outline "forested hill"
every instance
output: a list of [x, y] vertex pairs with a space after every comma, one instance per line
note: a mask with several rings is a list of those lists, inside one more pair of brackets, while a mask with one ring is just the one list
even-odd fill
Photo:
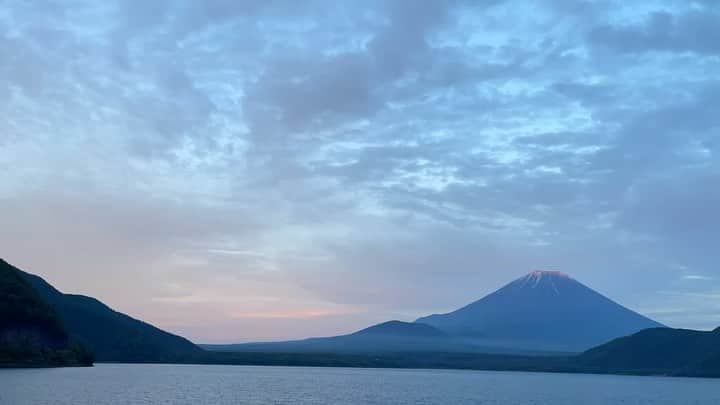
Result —
[[19, 271], [0, 258], [0, 366], [41, 366], [86, 365], [92, 364], [92, 358], [84, 348], [78, 345], [69, 345], [68, 334], [56, 312], [27, 281]]
[[691, 376], [720, 377], [720, 328], [710, 331], [664, 328], [651, 328], [626, 337], [619, 338], [589, 350], [581, 355], [577, 361], [591, 371], [610, 373], [650, 374], [665, 374]]
[[119, 362], [188, 362], [203, 351], [186, 339], [159, 329], [149, 324], [113, 310], [95, 298], [79, 295], [65, 294], [57, 290], [40, 277], [18, 270], [22, 276], [58, 314], [68, 332], [70, 341], [80, 343], [90, 348], [98, 361]]

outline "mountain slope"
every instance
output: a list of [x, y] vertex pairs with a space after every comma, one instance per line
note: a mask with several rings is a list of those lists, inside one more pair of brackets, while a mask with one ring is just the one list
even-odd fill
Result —
[[411, 337], [428, 338], [443, 338], [448, 336], [445, 333], [431, 326], [420, 323], [411, 323], [394, 320], [371, 326], [356, 332], [348, 336], [360, 337], [373, 336]]
[[37, 344], [52, 347], [61, 347], [67, 343], [67, 334], [54, 310], [46, 303], [26, 280], [22, 277], [20, 273], [4, 261], [0, 260], [0, 314], [0, 339], [25, 333], [33, 335]]
[[259, 352], [299, 352], [350, 353], [381, 353], [401, 351], [421, 351], [441, 349], [448, 346], [447, 335], [441, 331], [428, 325], [396, 321], [387, 321], [350, 334], [340, 336], [312, 338], [294, 341], [238, 344], [224, 345], [204, 345], [201, 347], [212, 350], [221, 351]]
[[560, 272], [536, 271], [510, 283], [481, 299], [453, 312], [419, 318], [417, 322], [431, 325], [453, 336], [460, 337], [487, 345], [539, 350], [582, 351], [621, 336], [631, 334], [643, 329], [664, 326], [616, 303]]
[[95, 358], [99, 361], [130, 362], [175, 362], [188, 360], [202, 351], [187, 339], [172, 334], [113, 310], [94, 298], [79, 295], [63, 294], [39, 277], [16, 269], [19, 273], [56, 312], [68, 331], [70, 340], [85, 345], [95, 354]]
[[711, 332], [694, 330], [663, 328], [653, 328], [644, 330], [629, 336], [619, 338], [589, 350], [579, 356], [578, 363], [590, 370], [599, 370], [610, 373], [665, 374], [720, 376], [720, 328]]
[[216, 352], [220, 351], [252, 353], [304, 353], [385, 355], [391, 353], [395, 354], [408, 353], [428, 353], [432, 352], [441, 353], [496, 353], [523, 355], [558, 355], [546, 351], [526, 350], [500, 347], [482, 346], [476, 342], [455, 338], [436, 328], [417, 322], [411, 323], [394, 320], [374, 325], [350, 334], [330, 337], [320, 337], [291, 341], [246, 343], [240, 344], [211, 344], [199, 345], [205, 349]]
[[24, 278], [19, 271], [4, 261], [0, 259], [0, 365], [12, 364], [17, 365], [88, 365], [92, 363], [92, 357], [81, 347], [68, 348], [68, 335], [54, 309], [49, 305], [42, 298]]

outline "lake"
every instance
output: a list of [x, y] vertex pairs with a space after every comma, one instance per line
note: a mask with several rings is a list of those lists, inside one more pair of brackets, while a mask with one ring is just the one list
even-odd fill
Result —
[[634, 404], [720, 404], [720, 380], [680, 378], [475, 371], [278, 367], [181, 365], [149, 365], [99, 364], [92, 368], [27, 369], [0, 369], [0, 405], [85, 405], [214, 404], [218, 405], [255, 404], [495, 404], [577, 405]]

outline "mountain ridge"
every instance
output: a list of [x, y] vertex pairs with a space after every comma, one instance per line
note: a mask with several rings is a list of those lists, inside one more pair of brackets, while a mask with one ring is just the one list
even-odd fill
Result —
[[83, 295], [62, 293], [39, 276], [25, 272], [9, 264], [29, 284], [58, 315], [68, 333], [70, 342], [81, 344], [91, 350], [98, 361], [117, 362], [172, 362], [185, 360], [201, 353], [201, 349], [187, 339], [162, 330], [145, 322], [114, 310], [95, 298]]
[[69, 335], [58, 314], [42, 297], [23, 276], [20, 271], [0, 258], [0, 367], [86, 366], [92, 365], [93, 361], [92, 355], [82, 345], [70, 341]]
[[[156, 362], [196, 364], [217, 364], [299, 366], [423, 368], [594, 373], [720, 377], [720, 327], [710, 332], [665, 328], [650, 328], [606, 342], [582, 353], [548, 356], [538, 352], [530, 353], [494, 351], [498, 348], [483, 348], [448, 334], [432, 326], [415, 322], [387, 321], [346, 335], [256, 346], [233, 351], [225, 347], [216, 347], [211, 351], [204, 351], [185, 339], [165, 332], [115, 311], [93, 298], [61, 293], [39, 277], [25, 273], [0, 260], [0, 334], [13, 320], [12, 316], [21, 314], [20, 319], [38, 321], [41, 328], [47, 326], [56, 333], [63, 324], [54, 320], [53, 311], [59, 308], [65, 311], [65, 321], [68, 313], [80, 310], [80, 314], [71, 315], [84, 322], [90, 321], [86, 326], [103, 330], [110, 324], [110, 334], [124, 342], [131, 341], [132, 345], [119, 347], [133, 352], [109, 352], [119, 357], [112, 358], [101, 350], [101, 361]], [[82, 349], [52, 349], [52, 344], [44, 344], [31, 350], [9, 351], [0, 338], [0, 367], [91, 365], [92, 357]], [[545, 273], [517, 280], [516, 286], [535, 290], [545, 282], [554, 295], [561, 295], [565, 288], [550, 284], [558, 279], [547, 279]], [[70, 340], [78, 341], [78, 337], [97, 338], [76, 329], [76, 325], [59, 335], [67, 334]], [[146, 339], [148, 331], [155, 333], [159, 330], [162, 340]], [[169, 350], [161, 345], [179, 343], [184, 350]], [[44, 294], [55, 298], [56, 303], [41, 303]], [[351, 350], [358, 342], [365, 345], [363, 350]], [[287, 343], [318, 345], [314, 347], [291, 346]], [[30, 281], [37, 284], [41, 291], [35, 290]]]
[[560, 354], [550, 352], [486, 346], [480, 346], [474, 343], [459, 340], [432, 326], [415, 322], [407, 322], [392, 320], [373, 325], [354, 332], [336, 336], [322, 337], [314, 337], [297, 340], [269, 342], [256, 342], [233, 344], [199, 344], [201, 348], [215, 352], [221, 351], [255, 353], [303, 353], [384, 354], [404, 352], [428, 353], [433, 352], [460, 353], [483, 353], [533, 355]]
[[412, 323], [395, 320], [391, 320], [365, 328], [350, 334], [347, 336], [377, 335], [386, 336], [407, 336], [430, 337], [447, 337], [447, 334], [429, 325], [420, 323]]

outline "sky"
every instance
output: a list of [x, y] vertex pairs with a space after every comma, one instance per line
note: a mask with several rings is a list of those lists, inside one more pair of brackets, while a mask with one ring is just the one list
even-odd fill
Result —
[[38, 274], [63, 291], [94, 296], [116, 309], [202, 343], [285, 339], [346, 333], [387, 319], [413, 320], [419, 316], [456, 309], [533, 270], [560, 270], [628, 307], [670, 326], [709, 329], [720, 325], [720, 9], [720, 1], [642, 1], [253, 1], [219, 0], [34, 1], [0, 0], [0, 256], [22, 269]]

